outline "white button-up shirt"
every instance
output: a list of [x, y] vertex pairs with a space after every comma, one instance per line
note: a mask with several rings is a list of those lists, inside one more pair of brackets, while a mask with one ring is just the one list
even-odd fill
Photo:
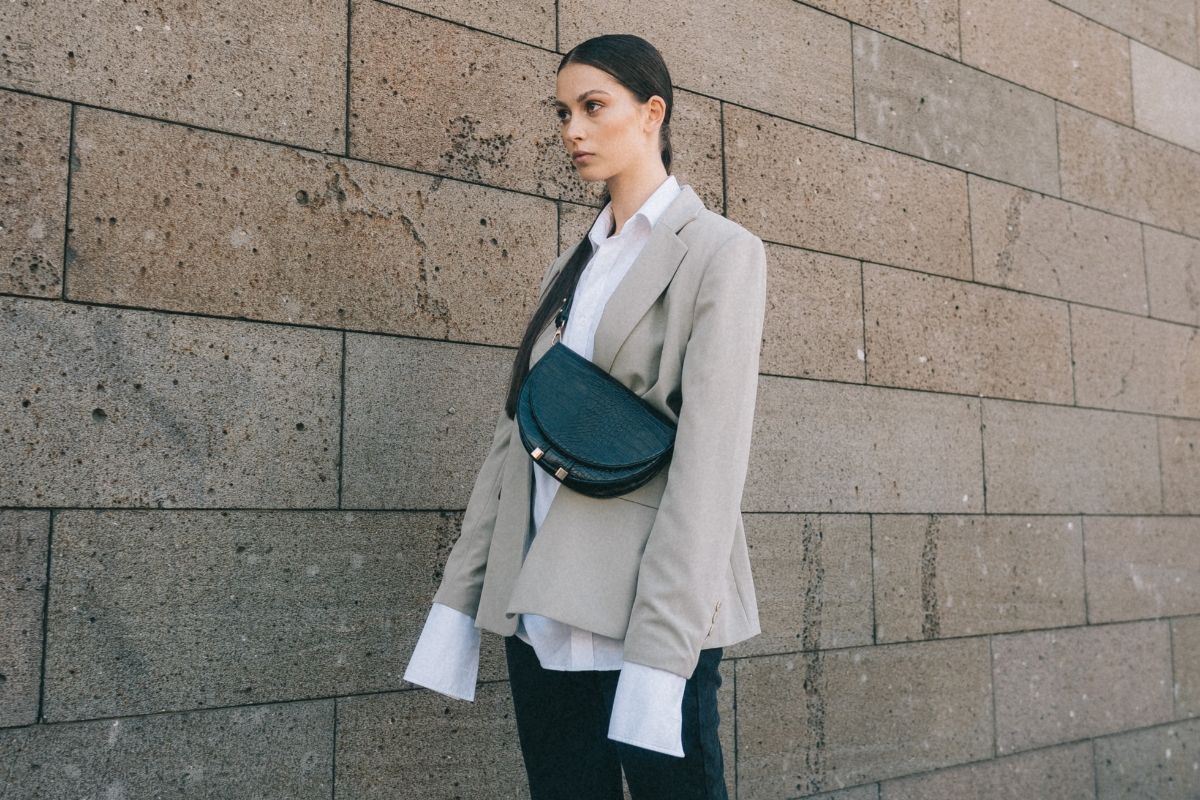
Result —
[[[686, 678], [663, 670], [622, 660], [623, 643], [540, 615], [522, 614], [516, 635], [534, 648], [542, 668], [561, 671], [621, 670], [608, 732], [611, 739], [680, 757], [684, 756], [681, 742], [682, 700]], [[594, 253], [579, 279], [562, 339], [563, 344], [591, 361], [595, 334], [605, 306], [648, 241], [654, 225], [682, 190], [674, 176], [669, 176], [614, 236], [609, 235], [614, 219], [611, 203], [605, 206], [588, 234]], [[444, 605], [434, 603], [403, 679], [459, 699], [473, 700], [479, 660], [479, 636], [470, 617]], [[541, 527], [560, 484], [540, 467], [535, 465], [532, 514], [535, 531]]]

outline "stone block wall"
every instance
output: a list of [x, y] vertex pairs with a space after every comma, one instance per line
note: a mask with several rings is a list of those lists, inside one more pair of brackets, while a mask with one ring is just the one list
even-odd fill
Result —
[[696, 0], [650, 4], [628, 0], [14, 0], [0, 5], [0, 788], [4, 797], [526, 798], [500, 640], [486, 635], [477, 701], [461, 704], [401, 681], [491, 433], [516, 343], [548, 262], [588, 227], [598, 198], [564, 159], [549, 101], [560, 53], [599, 32], [639, 32], [662, 48], [678, 87], [674, 131], [679, 179], [767, 242], [769, 294], [752, 461], [743, 503], [764, 633], [727, 651], [721, 700], [728, 786], [739, 800], [954, 798], [1198, 798], [1200, 787], [1200, 4], [1193, 0]]

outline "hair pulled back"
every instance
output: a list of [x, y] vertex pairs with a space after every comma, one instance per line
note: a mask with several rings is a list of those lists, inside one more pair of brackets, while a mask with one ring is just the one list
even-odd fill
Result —
[[[673, 106], [673, 94], [669, 72], [659, 51], [647, 41], [635, 35], [616, 34], [596, 37], [580, 43], [565, 54], [558, 67], [558, 73], [571, 64], [583, 64], [604, 71], [632, 94], [640, 104], [655, 96], [661, 97], [665, 105], [663, 121], [659, 132], [662, 163], [669, 174], [672, 166], [672, 152], [669, 123]], [[548, 288], [525, 331], [514, 361], [505, 408], [508, 418], [515, 416], [520, 389], [529, 371], [533, 345], [539, 334], [557, 313], [565, 300], [573, 294], [581, 274], [592, 256], [592, 245], [586, 233], [566, 263]]]

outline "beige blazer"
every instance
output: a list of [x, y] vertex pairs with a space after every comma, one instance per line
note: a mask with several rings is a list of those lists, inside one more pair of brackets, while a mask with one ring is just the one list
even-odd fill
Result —
[[[607, 303], [595, 334], [593, 361], [677, 423], [676, 443], [670, 465], [645, 486], [618, 498], [594, 499], [561, 486], [535, 538], [530, 520], [533, 461], [521, 445], [516, 421], [503, 414], [467, 505], [461, 534], [450, 555], [435, 600], [475, 618], [477, 627], [513, 636], [521, 613], [537, 614], [623, 641], [625, 660], [691, 677], [702, 648], [726, 647], [760, 632], [740, 505], [749, 455], [765, 300], [765, 252], [761, 241], [737, 224], [705, 209], [695, 192], [686, 185], [653, 227], [649, 240]], [[552, 323], [538, 337], [530, 357], [535, 363], [553, 343]], [[553, 261], [542, 283], [543, 294], [574, 248]]]

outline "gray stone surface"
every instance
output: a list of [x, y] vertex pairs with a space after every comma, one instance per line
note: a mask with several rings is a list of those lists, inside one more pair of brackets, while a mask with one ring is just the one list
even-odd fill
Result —
[[983, 400], [984, 444], [989, 513], [1015, 514], [1110, 513], [1120, 514], [1159, 513], [1161, 497], [1155, 421], [1147, 416], [992, 400]]
[[68, 153], [72, 109], [66, 104], [0, 90], [0, 292], [47, 297], [58, 296], [61, 291], [67, 191]]
[[1091, 747], [1087, 742], [1037, 751], [953, 768], [938, 772], [885, 782], [880, 786], [880, 800], [964, 800], [968, 798], [986, 798], [990, 800], [1030, 800], [1034, 798], [1053, 798], [1057, 800], [1095, 800]]
[[559, 202], [559, 253], [564, 252], [578, 242], [589, 233], [591, 226], [596, 220], [599, 209], [595, 207], [565, 202]]
[[1143, 227], [1150, 310], [1152, 316], [1192, 325], [1200, 325], [1200, 240], [1187, 237], [1147, 226]]
[[808, 4], [856, 23], [951, 58], [958, 58], [960, 53], [959, 16], [959, 3], [955, 0], [927, 0], [917, 3], [899, 2], [880, 2], [876, 0], [809, 0]]
[[[54, 533], [46, 663], [45, 718], [55, 721], [299, 699], [397, 689], [441, 578], [441, 568], [460, 527], [458, 515], [430, 513], [188, 511], [184, 512], [126, 511], [113, 512], [65, 511], [57, 515]], [[504, 674], [490, 664], [482, 679], [496, 679]]]
[[863, 264], [867, 382], [930, 391], [992, 396], [1059, 404], [1072, 403], [1071, 338], [1067, 303], [956, 280], [871, 264]]
[[765, 376], [759, 380], [753, 445], [742, 505], [744, 511], [970, 513], [983, 511], [982, 468], [979, 441], [979, 401], [975, 399]]
[[770, 374], [859, 383], [864, 382], [864, 366], [861, 267], [860, 262], [770, 243], [766, 247], [768, 268], [766, 310], [759, 372]]
[[503, 406], [514, 355], [512, 350], [349, 333], [346, 343], [346, 356], [342, 508], [465, 509], [477, 473], [489, 449]]
[[1084, 520], [1085, 530], [1089, 621], [1093, 623], [1165, 617], [1200, 613], [1200, 517], [1089, 517]]
[[0, 505], [51, 506], [234, 507], [327, 507], [336, 504], [338, 472], [339, 379], [342, 336], [336, 332], [7, 298], [0, 300], [0, 394], [5, 422], [0, 432], [0, 474], [12, 477], [0, 483]]
[[1185, 722], [1100, 739], [1095, 744], [1097, 800], [1112, 800], [1135, 797], [1159, 800], [1192, 800], [1200, 795], [1200, 720]]
[[1169, 628], [1165, 621], [1071, 628], [1054, 631], [1009, 634], [992, 637], [997, 752], [1004, 754], [1166, 722], [1173, 718]]
[[861, 27], [854, 30], [856, 134], [859, 139], [1045, 193], [1058, 194], [1059, 188], [1054, 105], [1051, 99]]
[[46, 568], [51, 515], [44, 511], [0, 511], [0, 654], [0, 727], [34, 724], [38, 713], [43, 643], [43, 612], [46, 594]]
[[[969, 179], [975, 281], [1140, 314], [1147, 313], [1146, 272], [1143, 267], [1141, 226], [1134, 222], [1053, 198], [972, 175]], [[1179, 279], [1166, 258], [1166, 284]], [[1200, 320], [1200, 296], [1197, 297], [1197, 316]]]
[[331, 796], [333, 766], [334, 700], [317, 701], [32, 727], [0, 732], [0, 782], [9, 798], [148, 798], [175, 797], [226, 800], [234, 797], [267, 800], [326, 800]]
[[737, 107], [725, 106], [726, 169], [728, 216], [767, 240], [834, 254], [969, 279], [971, 270], [966, 178], [962, 173], [900, 154]]
[[344, 698], [338, 700], [338, 724], [336, 744], [336, 793], [337, 797], [389, 800], [400, 797], [416, 800], [462, 797], [502, 800], [529, 798], [527, 781], [519, 747], [510, 693], [506, 683], [481, 685], [472, 704], [455, 700], [425, 690]]
[[987, 641], [981, 637], [947, 642], [926, 642], [748, 659], [738, 664], [738, 766], [740, 798], [787, 798], [986, 758], [992, 755], [992, 701]]
[[1091, 114], [1059, 104], [1058, 118], [1062, 198], [1195, 237], [1200, 237], [1200, 154]]
[[963, 62], [991, 74], [1128, 125], [1133, 123], [1133, 94], [1130, 75], [1130, 42], [1125, 36], [1081, 16], [1060, 5], [1044, 0], [962, 0]]
[[201, 6], [186, 0], [166, 0], [150, 7], [126, 2], [101, 11], [91, 0], [63, 0], [56, 2], [8, 3], [0, 8], [0, 29], [5, 45], [0, 61], [0, 85], [54, 97], [322, 150], [344, 152], [346, 36], [346, 0], [210, 0]]
[[94, 110], [77, 111], [75, 150], [79, 165], [72, 182], [69, 295], [71, 299], [312, 325], [514, 345], [535, 298], [541, 275], [555, 256], [556, 211], [552, 202], [457, 182]]
[[1163, 512], [1175, 514], [1200, 514], [1200, 421], [1158, 418], [1158, 428], [1162, 475]]
[[[421, 12], [549, 49], [555, 49], [556, 21], [554, 0], [441, 0], [403, 0], [403, 6]], [[394, 5], [402, 5], [398, 0], [382, 0]], [[363, 0], [362, 6], [370, 6], [370, 0]]]
[[847, 135], [853, 134], [852, 64], [848, 48], [851, 26], [845, 21], [789, 0], [744, 0], [735, 4], [721, 0], [696, 0], [664, 7], [632, 0], [559, 0], [559, 40], [563, 51], [588, 38], [602, 34], [636, 32], [659, 47], [670, 70], [673, 82], [690, 90]]
[[1197, 11], [1192, 0], [1055, 0], [1061, 5], [1072, 9], [1085, 16], [1175, 57], [1194, 64], [1200, 63], [1200, 53], [1197, 49]]
[[1200, 70], [1136, 42], [1131, 42], [1134, 124], [1138, 128], [1195, 151], [1200, 151]]
[[1174, 667], [1174, 685], [1175, 715], [1177, 719], [1200, 717], [1200, 616], [1171, 619], [1172, 648]]
[[746, 514], [744, 518], [762, 633], [726, 650], [733, 657], [868, 645], [872, 643], [871, 520], [865, 515]]
[[1200, 328], [1081, 306], [1072, 306], [1071, 315], [1076, 401], [1079, 405], [1196, 418], [1200, 418], [1200, 346]]
[[1079, 625], [1085, 624], [1084, 555], [1080, 520], [1076, 517], [1048, 517], [875, 515], [872, 519], [873, 535], [876, 641], [883, 643]]
[[880, 784], [868, 784], [862, 786], [808, 796], [807, 800], [880, 800]]

